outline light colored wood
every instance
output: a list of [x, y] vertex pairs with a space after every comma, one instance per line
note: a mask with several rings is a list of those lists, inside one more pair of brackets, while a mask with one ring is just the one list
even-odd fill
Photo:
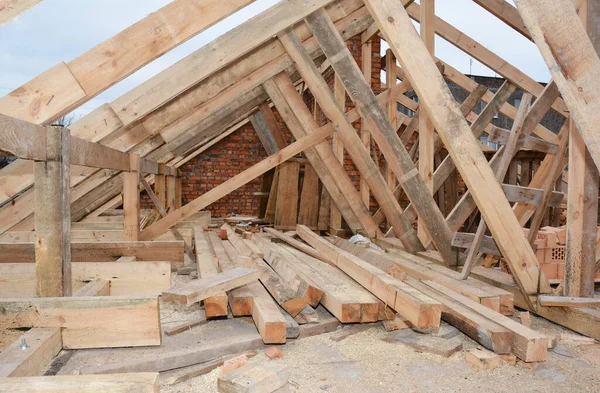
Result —
[[[593, 298], [594, 294], [594, 283], [595, 275], [597, 222], [598, 208], [598, 199], [599, 177], [598, 170], [587, 147], [581, 132], [575, 123], [574, 118], [569, 118], [569, 148], [567, 222], [567, 240], [564, 273], [564, 292], [565, 296]], [[588, 27], [588, 0], [572, 0], [584, 27], [590, 30], [598, 30], [597, 21], [593, 21], [592, 25]], [[554, 171], [548, 181], [549, 181], [558, 175]]]
[[513, 346], [512, 351], [520, 359], [526, 362], [536, 362], [545, 361], [547, 357], [548, 338], [545, 336], [524, 326], [510, 318], [494, 312], [483, 306], [453, 291], [449, 290], [441, 285], [431, 281], [424, 281], [424, 283], [447, 296], [459, 302], [485, 317], [497, 323], [501, 326], [513, 332]]
[[303, 297], [303, 293], [292, 283], [288, 283], [280, 276], [260, 257], [249, 247], [246, 244], [226, 223], [221, 228], [227, 230], [227, 235], [229, 240], [240, 254], [251, 259], [246, 265], [260, 271], [260, 281], [279, 305], [294, 318], [307, 304]]
[[466, 353], [465, 360], [467, 363], [480, 370], [491, 370], [497, 368], [501, 366], [502, 362], [501, 358], [497, 354], [487, 351], [479, 349], [474, 349]]
[[100, 279], [93, 279], [73, 294], [73, 297], [80, 297], [103, 296], [110, 296], [110, 282], [106, 280]]
[[[207, 237], [202, 227], [197, 225], [194, 229], [194, 234], [197, 264], [198, 278], [207, 278], [215, 275], [218, 271], [217, 267], [218, 263], [216, 256], [210, 245]], [[226, 293], [223, 292], [204, 300], [206, 318], [214, 318], [227, 316], [227, 305], [228, 301]]]
[[259, 272], [256, 270], [236, 268], [225, 272], [216, 274], [205, 278], [194, 280], [187, 284], [174, 287], [162, 293], [162, 297], [164, 301], [172, 303], [188, 305], [195, 303], [219, 294], [225, 291], [237, 288], [255, 281], [259, 278]]
[[505, 328], [477, 313], [460, 303], [452, 299], [437, 291], [416, 279], [407, 276], [403, 281], [407, 284], [411, 286], [434, 299], [442, 304], [442, 319], [454, 326], [471, 338], [485, 347], [498, 353], [510, 353], [512, 350], [512, 332]]
[[[326, 193], [337, 205], [345, 220], [353, 231], [357, 231], [361, 226], [369, 236], [376, 236], [378, 230], [365, 206], [360, 203], [360, 197], [342, 165], [336, 158], [328, 142], [323, 142], [310, 149], [305, 150], [305, 154], [322, 182]], [[297, 138], [316, 132], [319, 128], [320, 122], [315, 120], [299, 95], [296, 91], [291, 80], [286, 73], [281, 73], [274, 77], [272, 83], [268, 82], [264, 84], [265, 89], [292, 133]], [[330, 208], [330, 203], [325, 198], [321, 197], [321, 209]], [[325, 217], [330, 221], [330, 210]], [[324, 127], [331, 127], [330, 123]], [[323, 229], [330, 229], [329, 225]]]
[[186, 218], [203, 209], [210, 204], [234, 190], [251, 181], [255, 178], [302, 151], [320, 142], [333, 132], [328, 126], [318, 132], [307, 136], [293, 143], [280, 151], [248, 169], [235, 176], [191, 202], [169, 214], [165, 217], [144, 230], [140, 235], [141, 240], [151, 239], [160, 235], [170, 228]]
[[[334, 78], [334, 85], [333, 90], [335, 99], [338, 105], [343, 112], [346, 112], [346, 92], [342, 82], [337, 74]], [[342, 216], [334, 201], [332, 199], [330, 218], [330, 227], [333, 232], [342, 229]], [[332, 140], [332, 149], [333, 153], [342, 166], [344, 165], [344, 146], [338, 134], [334, 133]]]
[[131, 171], [125, 172], [122, 173], [123, 179], [123, 201], [124, 219], [123, 223], [124, 239], [126, 241], [139, 241], [140, 224], [139, 220], [140, 210], [140, 193], [138, 188], [139, 186], [140, 175], [139, 168], [139, 156], [130, 154]]
[[298, 223], [312, 227], [317, 227], [318, 223], [319, 197], [319, 178], [313, 166], [307, 163], [304, 167], [304, 175], [300, 200], [300, 205], [298, 215]]
[[[434, 194], [433, 185], [434, 161], [434, 127], [427, 113], [425, 108], [421, 108], [419, 118], [419, 172], [431, 194]], [[425, 0], [420, 2], [420, 35], [429, 53], [435, 59], [435, 0]], [[418, 223], [418, 229], [419, 237], [424, 245], [431, 241], [425, 227], [425, 222], [420, 219]], [[396, 73], [394, 72], [394, 79]]]
[[285, 257], [290, 258], [294, 261], [294, 267], [312, 280], [324, 292], [320, 302], [336, 319], [343, 323], [371, 323], [379, 320], [380, 311], [385, 305], [369, 292], [358, 284], [347, 275], [339, 269], [312, 257], [287, 245], [282, 245], [280, 249]]
[[5, 392], [25, 393], [33, 391], [43, 393], [94, 393], [100, 391], [108, 393], [124, 393], [128, 392], [151, 393], [159, 393], [159, 374], [155, 373], [120, 374], [112, 375], [76, 375], [46, 376], [6, 378], [0, 379], [0, 391]]
[[83, 297], [79, 298], [10, 299], [1, 299], [0, 304], [4, 311], [0, 319], [0, 327], [5, 328], [42, 327], [48, 328], [57, 327], [62, 328], [63, 348], [71, 349], [143, 346], [161, 345], [161, 331], [160, 327], [158, 297]]
[[543, 295], [538, 298], [540, 305], [547, 307], [600, 307], [600, 299], [596, 298], [569, 297], [557, 296]]
[[600, 163], [600, 152], [597, 145], [597, 136], [594, 128], [600, 114], [599, 100], [595, 99], [596, 94], [594, 87], [597, 82], [597, 76], [600, 72], [600, 60], [584, 26], [579, 19], [571, 0], [561, 0], [551, 4], [546, 1], [517, 1], [516, 4], [531, 35], [540, 50], [565, 101], [569, 107], [570, 113], [577, 124], [582, 138], [587, 146], [597, 167]]
[[318, 286], [311, 278], [300, 269], [295, 269], [295, 258], [291, 258], [285, 250], [279, 248], [276, 244], [261, 236], [258, 239], [259, 246], [263, 251], [265, 260], [275, 271], [283, 279], [293, 288], [297, 287], [297, 292], [301, 294], [306, 303], [312, 307], [317, 307], [323, 295], [323, 291]]
[[[374, 26], [376, 30], [371, 34], [368, 30], [364, 32], [361, 38], [362, 42], [362, 61], [361, 68], [366, 81], [371, 87], [372, 83], [372, 41], [369, 39], [378, 32], [378, 28], [374, 22], [372, 26]], [[366, 150], [371, 156], [371, 137], [366, 120], [361, 118], [361, 139]], [[361, 198], [365, 206], [370, 210], [370, 189], [368, 184], [361, 175], [360, 182], [360, 188]]]
[[[556, 144], [545, 141], [543, 139], [522, 134], [519, 138], [519, 147], [522, 149], [528, 149], [545, 153], [553, 154], [557, 154], [558, 147]], [[491, 131], [488, 135], [488, 141], [491, 142], [503, 145], [507, 143], [510, 133], [510, 131], [498, 127], [492, 126]]]
[[0, 3], [0, 26], [10, 22], [29, 10], [38, 4], [43, 0], [2, 0]]
[[35, 177], [37, 186], [35, 196], [35, 205], [36, 213], [35, 227], [36, 239], [34, 243], [36, 271], [36, 292], [38, 297], [51, 297], [68, 296], [72, 295], [71, 280], [70, 218], [70, 209], [69, 205], [70, 197], [69, 177], [70, 169], [70, 134], [68, 130], [56, 127], [46, 129], [46, 161], [36, 162], [35, 167]]
[[401, 315], [405, 317], [415, 326], [423, 328], [440, 326], [441, 304], [406, 285], [376, 267], [372, 266], [351, 254], [336, 247], [303, 226], [299, 225], [297, 231], [299, 236], [327, 258], [328, 262], [336, 266], [349, 275], [356, 281]]
[[[4, 349], [0, 354], [0, 378], [36, 376], [40, 375], [50, 363], [55, 356], [62, 350], [61, 328], [33, 328], [24, 334], [17, 340]], [[24, 339], [28, 347], [25, 351], [20, 347]]]
[[[518, 151], [518, 141], [523, 129], [523, 125], [530, 107], [532, 96], [526, 92], [522, 98], [516, 118], [513, 124], [508, 142], [503, 148], [501, 160], [495, 174], [497, 182], [502, 183], [507, 173], [515, 155]], [[468, 251], [466, 260], [461, 273], [461, 278], [466, 279], [469, 275], [471, 270], [479, 256], [479, 248], [487, 230], [487, 226], [484, 220], [481, 220], [472, 243]]]
[[274, 361], [264, 360], [260, 362], [252, 362], [217, 379], [217, 391], [223, 393], [262, 393], [273, 392], [287, 385], [291, 374], [290, 368], [283, 361]]
[[[320, 12], [311, 15], [307, 20], [324, 52], [332, 60], [332, 66], [341, 76], [346, 88], [355, 104], [359, 113], [370, 121], [372, 127], [371, 132], [387, 161], [426, 226], [429, 235], [443, 256], [446, 263], [450, 265], [456, 265], [456, 259], [451, 246], [451, 232], [422, 178], [418, 176], [418, 171], [408, 153], [393, 129], [385, 114], [365, 80], [352, 56], [345, 48], [345, 44], [335, 29], [327, 14]], [[401, 238], [403, 231], [397, 235]]]
[[[304, 47], [294, 32], [289, 30], [284, 34], [280, 34], [278, 37], [295, 63], [297, 68], [326, 115], [337, 127], [337, 132], [342, 140], [345, 147], [361, 174], [368, 181], [372, 191], [386, 214], [386, 218], [392, 223], [398, 237], [405, 240], [407, 249], [420, 250], [422, 246], [409, 223], [401, 217], [401, 209], [391, 190], [385, 185], [385, 180], [371, 159], [351, 124], [337, 104], [334, 97], [327, 84], [312, 61], [308, 56]], [[351, 91], [346, 87], [346, 91]]]
[[165, 166], [162, 162], [159, 166], [159, 172], [155, 178], [154, 188], [154, 192], [158, 200], [160, 206], [166, 207], [166, 177], [164, 172]]
[[300, 168], [299, 163], [290, 161], [280, 165], [279, 170], [279, 178], [277, 204], [275, 214], [275, 227], [280, 227], [287, 228], [292, 227], [297, 224], [298, 202], [299, 174]]
[[[463, 116], [452, 103], [453, 97], [433, 61], [427, 54], [424, 45], [419, 39], [405, 9], [387, 0], [368, 0], [366, 4], [403, 67], [408, 77], [421, 99], [421, 104], [427, 107], [437, 130], [479, 207], [501, 251], [507, 260], [512, 272], [523, 291], [529, 295], [548, 292], [550, 287], [544, 275], [540, 270], [536, 258], [523, 233], [498, 183], [489, 181], [494, 175]], [[439, 75], [436, 79], [431, 75]]]

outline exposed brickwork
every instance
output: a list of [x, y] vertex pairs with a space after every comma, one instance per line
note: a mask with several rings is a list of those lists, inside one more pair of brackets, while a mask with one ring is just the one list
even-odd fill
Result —
[[[224, 182], [233, 176], [247, 169], [267, 157], [266, 153], [251, 125], [248, 124], [188, 162], [180, 168], [183, 173], [183, 204], [187, 203]], [[213, 217], [222, 217], [234, 212], [241, 215], [257, 215], [259, 206], [260, 198], [253, 194], [261, 191], [261, 176], [243, 187], [214, 203], [206, 209], [212, 212]], [[380, 42], [377, 38], [373, 43], [372, 83], [376, 94], [381, 90], [380, 75], [381, 70], [380, 61]], [[360, 40], [360, 35], [348, 41], [348, 47], [360, 65], [362, 61], [362, 52]], [[360, 177], [350, 158], [346, 154], [345, 167], [358, 190], [360, 182]], [[276, 110], [275, 115], [278, 120], [284, 136], [288, 143], [292, 143], [292, 137]], [[313, 98], [307, 93], [304, 98], [309, 108], [313, 109]], [[142, 200], [144, 207], [150, 207], [151, 203], [145, 194]], [[355, 107], [347, 96], [347, 110]], [[327, 80], [333, 87], [333, 79], [332, 74]], [[359, 131], [360, 121], [353, 126]]]

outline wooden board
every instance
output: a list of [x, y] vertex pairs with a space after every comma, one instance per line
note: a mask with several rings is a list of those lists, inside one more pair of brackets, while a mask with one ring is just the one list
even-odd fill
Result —
[[415, 326], [421, 328], [438, 327], [440, 323], [441, 311], [441, 304], [398, 280], [379, 269], [369, 264], [357, 257], [336, 247], [320, 237], [306, 227], [299, 225], [296, 230], [299, 236], [327, 258], [330, 263], [338, 267], [349, 275], [360, 284], [397, 312], [408, 319]]
[[161, 333], [159, 317], [159, 306], [157, 297], [88, 297], [82, 298], [8, 299], [0, 299], [0, 306], [4, 311], [0, 318], [0, 327], [4, 329], [9, 328], [42, 327], [46, 328], [61, 327], [62, 333], [63, 347], [67, 349], [144, 346], [161, 345]]
[[113, 393], [126, 393], [130, 392], [149, 393], [159, 393], [159, 378], [158, 373], [138, 373], [136, 374], [96, 375], [82, 375], [31, 377], [0, 378], [0, 392], [6, 392], [23, 393], [27, 392], [52, 393], [94, 393], [98, 392]]
[[296, 162], [287, 162], [280, 165], [279, 170], [279, 177], [277, 202], [275, 214], [275, 227], [280, 227], [284, 229], [292, 228], [297, 224], [298, 202], [299, 197], [298, 193], [300, 164]]
[[281, 360], [263, 360], [263, 361], [250, 363], [217, 379], [217, 388], [220, 393], [250, 393], [273, 392], [287, 385], [291, 374], [290, 368]]
[[[72, 261], [78, 262], [115, 261], [122, 256], [136, 256], [139, 261], [153, 261], [157, 260], [170, 261], [173, 265], [178, 267], [183, 264], [183, 253], [184, 255], [183, 241], [163, 241], [129, 242], [124, 241], [120, 242], [71, 242]], [[7, 244], [0, 244], [0, 263], [23, 263], [34, 262], [34, 243], [9, 243]]]
[[[121, 262], [115, 263], [94, 262], [72, 263], [73, 288], [77, 289], [92, 279], [102, 279], [110, 282], [110, 292], [112, 296], [157, 296], [171, 286], [171, 264], [167, 262]], [[35, 297], [35, 264], [15, 263], [0, 264], [0, 298], [28, 298]]]
[[[217, 267], [218, 263], [216, 256], [210, 245], [206, 234], [201, 226], [194, 227], [194, 233], [196, 254], [198, 277], [201, 278], [207, 278], [213, 276], [218, 273]], [[227, 316], [227, 304], [228, 300], [225, 292], [224, 292], [204, 300], [206, 318], [214, 318]]]
[[[0, 378], [36, 376], [40, 375], [50, 363], [55, 356], [62, 350], [62, 337], [60, 328], [33, 328], [24, 334], [17, 340], [4, 349], [0, 354]], [[29, 347], [25, 350], [21, 349], [21, 345], [23, 338]]]
[[237, 268], [225, 272], [216, 274], [205, 278], [194, 280], [189, 283], [172, 288], [162, 293], [162, 297], [164, 301], [178, 304], [190, 305], [216, 295], [225, 291], [237, 288], [255, 281], [259, 278], [260, 274], [258, 270]]

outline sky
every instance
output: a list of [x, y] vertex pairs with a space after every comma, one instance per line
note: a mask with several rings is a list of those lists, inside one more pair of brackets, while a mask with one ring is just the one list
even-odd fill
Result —
[[[0, 26], [0, 95], [5, 95], [61, 61], [68, 62], [169, 3], [169, 0], [46, 0], [10, 23]], [[536, 80], [546, 83], [550, 78], [550, 74], [536, 46], [518, 33], [470, 0], [436, 0], [436, 14]], [[279, 0], [258, 0], [254, 3], [164, 55], [74, 111], [75, 121], [106, 102], [110, 102], [183, 58], [222, 34], [275, 4]], [[494, 72], [436, 36], [436, 56], [463, 72], [494, 77]]]

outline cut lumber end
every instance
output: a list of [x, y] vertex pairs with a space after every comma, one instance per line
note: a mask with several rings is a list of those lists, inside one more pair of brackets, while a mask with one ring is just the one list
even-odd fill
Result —
[[498, 355], [492, 352], [486, 350], [480, 349], [475, 349], [466, 353], [465, 357], [465, 361], [470, 365], [480, 370], [490, 370], [501, 366], [502, 360]]

